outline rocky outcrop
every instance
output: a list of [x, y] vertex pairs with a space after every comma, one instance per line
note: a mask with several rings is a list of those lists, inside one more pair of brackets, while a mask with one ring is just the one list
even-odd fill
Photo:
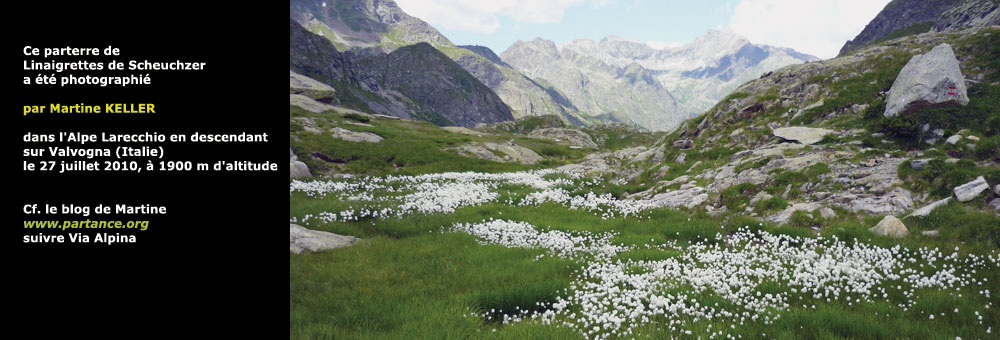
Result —
[[942, 13], [956, 6], [961, 1], [951, 0], [893, 0], [878, 13], [855, 38], [845, 43], [840, 52], [841, 56], [885, 38], [896, 31], [896, 35], [906, 31], [916, 31], [914, 33], [922, 33], [930, 30], [932, 25]]
[[534, 164], [544, 159], [530, 149], [521, 146], [515, 145], [491, 143], [471, 143], [456, 147], [445, 149], [454, 151], [462, 155], [468, 157], [488, 160], [498, 162], [510, 162], [524, 164]]
[[823, 137], [834, 132], [834, 131], [826, 129], [797, 126], [793, 127], [789, 127], [773, 129], [772, 132], [775, 136], [786, 140], [795, 141], [806, 145], [810, 145], [821, 141]]
[[489, 48], [481, 46], [456, 46], [427, 23], [404, 12], [392, 0], [342, 0], [331, 2], [326, 6], [322, 6], [328, 0], [293, 0], [290, 5], [291, 17], [313, 33], [323, 36], [342, 51], [350, 50], [363, 55], [372, 55], [392, 52], [402, 47], [424, 42], [438, 48], [474, 77], [491, 89], [511, 110], [514, 117], [545, 115], [550, 114], [562, 116], [570, 123], [582, 125], [576, 114], [576, 109], [554, 90], [546, 87], [520, 73], [504, 62]]
[[597, 144], [593, 140], [590, 135], [578, 129], [562, 128], [545, 128], [541, 129], [536, 129], [529, 133], [529, 137], [541, 138], [554, 141], [560, 144], [590, 148], [597, 148]]
[[295, 224], [290, 224], [290, 252], [298, 254], [306, 251], [313, 252], [322, 251], [350, 246], [358, 242], [359, 238], [352, 236], [345, 236], [323, 231], [311, 230]]
[[896, 217], [891, 215], [887, 215], [875, 226], [868, 230], [879, 235], [897, 238], [902, 238], [907, 236], [909, 232], [906, 226]]
[[954, 193], [957, 200], [961, 202], [967, 202], [972, 200], [978, 196], [984, 191], [989, 191], [989, 186], [983, 176], [979, 176], [973, 181], [954, 188]]
[[996, 25], [1000, 25], [1000, 2], [993, 0], [966, 0], [941, 14], [934, 23], [933, 30], [938, 32], [951, 31], [973, 27], [978, 27]]
[[[438, 50], [426, 43], [421, 43], [397, 49], [389, 54], [376, 54], [365, 56], [339, 52], [328, 40], [309, 32], [294, 21], [290, 21], [290, 68], [296, 73], [337, 86], [337, 97], [365, 111], [405, 118], [421, 119], [440, 125], [457, 125], [472, 127], [479, 123], [492, 123], [514, 119], [509, 108], [487, 87]], [[422, 65], [418, 69], [411, 65]]]
[[822, 208], [821, 204], [813, 202], [807, 203], [796, 203], [788, 207], [775, 215], [769, 216], [766, 220], [780, 225], [785, 224], [789, 222], [793, 214], [798, 211], [811, 212], [818, 209]]
[[969, 101], [964, 79], [957, 59], [950, 45], [941, 43], [926, 54], [913, 56], [900, 72], [890, 89], [886, 102], [885, 117], [891, 117], [916, 107], [946, 103], [954, 103], [960, 105], [967, 105]]
[[405, 13], [393, 0], [290, 0], [290, 18], [317, 34], [322, 34], [324, 38], [341, 48], [376, 48], [384, 52], [388, 52], [402, 46], [423, 42], [452, 45], [448, 39], [427, 23]]
[[684, 184], [677, 190], [669, 191], [655, 195], [648, 201], [656, 207], [681, 207], [692, 208], [702, 204], [708, 200], [708, 195], [704, 188], [691, 184]]
[[304, 96], [321, 103], [328, 104], [338, 104], [339, 102], [336, 98], [336, 91], [328, 85], [302, 75], [290, 70], [290, 94], [295, 94]]
[[346, 141], [353, 142], [361, 142], [376, 143], [380, 142], [383, 138], [375, 134], [367, 132], [357, 132], [337, 127], [335, 127], [330, 130], [333, 137], [339, 139]]

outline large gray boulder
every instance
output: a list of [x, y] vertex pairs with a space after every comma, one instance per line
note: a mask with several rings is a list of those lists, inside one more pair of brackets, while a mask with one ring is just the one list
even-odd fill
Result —
[[314, 252], [344, 247], [352, 245], [358, 241], [358, 237], [340, 235], [323, 231], [311, 230], [295, 224], [290, 224], [290, 252], [296, 253], [300, 253], [304, 251], [310, 251]]
[[299, 161], [297, 157], [294, 153], [290, 147], [290, 168], [289, 170], [290, 174], [290, 178], [310, 177], [311, 175], [310, 171], [307, 165], [303, 162]]
[[950, 102], [962, 105], [967, 105], [969, 101], [963, 75], [951, 46], [947, 44], [942, 44], [935, 47], [926, 54], [913, 56], [900, 72], [893, 84], [888, 94], [884, 116], [889, 117], [895, 116], [915, 106], [937, 104]]
[[990, 189], [983, 176], [979, 176], [976, 180], [973, 181], [954, 188], [955, 197], [961, 202], [965, 202], [970, 201], [979, 195], [982, 191]]
[[789, 127], [773, 129], [772, 131], [773, 135], [787, 140], [794, 141], [807, 145], [813, 144], [821, 141], [824, 136], [834, 132], [831, 130], [819, 128], [813, 128], [798, 126], [793, 127]]
[[896, 238], [901, 238], [907, 236], [909, 233], [908, 228], [897, 218], [891, 215], [887, 215], [875, 226], [870, 229], [870, 231], [876, 234], [884, 236], [888, 236]]

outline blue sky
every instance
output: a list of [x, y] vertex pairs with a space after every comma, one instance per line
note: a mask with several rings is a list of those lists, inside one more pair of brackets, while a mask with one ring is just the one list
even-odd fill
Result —
[[581, 38], [597, 40], [612, 34], [630, 39], [651, 42], [651, 46], [688, 43], [708, 30], [726, 25], [753, 42], [792, 48], [824, 58], [833, 57], [846, 40], [854, 38], [889, 0], [708, 0], [704, 1], [632, 0], [505, 0], [483, 1], [453, 0], [395, 0], [405, 12], [428, 22], [457, 44], [473, 44], [488, 46], [498, 54], [518, 40], [531, 40], [539, 36], [559, 43]]

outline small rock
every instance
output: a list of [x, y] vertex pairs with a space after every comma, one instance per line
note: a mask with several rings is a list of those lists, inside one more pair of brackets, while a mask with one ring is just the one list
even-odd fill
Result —
[[960, 135], [956, 135], [958, 134], [951, 136], [950, 137], [946, 139], [946, 143], [954, 145], [958, 143], [963, 137]]
[[358, 241], [358, 237], [340, 235], [323, 231], [311, 230], [295, 224], [290, 224], [290, 252], [296, 253], [300, 253], [304, 251], [320, 251], [349, 246], [354, 244]]
[[967, 136], [964, 138], [971, 140], [975, 142], [977, 142], [981, 139], [979, 137], [970, 135], [971, 136]]
[[825, 207], [820, 210], [821, 217], [825, 219], [831, 219], [836, 217], [837, 216], [834, 210], [828, 207]]
[[976, 180], [973, 181], [954, 188], [955, 197], [961, 202], [965, 202], [970, 201], [980, 194], [982, 191], [990, 189], [983, 176], [979, 176]]
[[995, 198], [988, 203], [989, 205], [990, 206], [994, 208], [994, 211], [1000, 211], [1000, 198]]
[[692, 169], [694, 169], [701, 164], [701, 161], [698, 161], [691, 166], [690, 166], [686, 172], [689, 173], [690, 173]]
[[686, 153], [682, 153], [676, 157], [674, 161], [676, 162], [674, 163], [684, 163], [686, 159]]
[[910, 167], [914, 170], [920, 170], [926, 166], [927, 165], [928, 165], [931, 160], [930, 158], [922, 158], [924, 159], [919, 159], [910, 161]]
[[879, 235], [900, 238], [907, 236], [909, 232], [905, 225], [897, 218], [891, 215], [887, 215], [875, 226], [868, 230]]
[[924, 236], [931, 237], [935, 237], [939, 236], [939, 231], [937, 230], [929, 230], [927, 231], [923, 231], [922, 234]]
[[692, 140], [688, 139], [684, 138], [686, 139], [680, 139], [673, 142], [672, 145], [675, 147], [683, 149], [689, 149], [693, 147], [694, 146], [694, 142]]
[[916, 210], [912, 212], [909, 216], [914, 216], [923, 217], [928, 215], [935, 209], [939, 207], [947, 204], [951, 199], [951, 197], [949, 197], [935, 202]]
[[1000, 196], [1000, 184], [999, 184], [994, 187], [994, 193], [999, 196]]
[[346, 141], [355, 142], [361, 142], [376, 143], [380, 142], [383, 138], [375, 134], [366, 132], [357, 132], [345, 129], [339, 127], [335, 127], [330, 130], [334, 138], [341, 139]]
[[831, 130], [819, 128], [813, 128], [798, 126], [793, 127], [779, 128], [772, 130], [772, 134], [777, 137], [787, 140], [796, 141], [802, 144], [808, 145], [816, 143], [822, 140], [823, 137], [834, 132]]
[[660, 181], [663, 177], [665, 177], [668, 172], [669, 172], [670, 168], [669, 166], [665, 165], [664, 166], [660, 167], [654, 176], [654, 180]]
[[956, 158], [949, 158], [945, 160], [945, 163], [950, 164], [954, 164], [958, 162], [960, 160]]

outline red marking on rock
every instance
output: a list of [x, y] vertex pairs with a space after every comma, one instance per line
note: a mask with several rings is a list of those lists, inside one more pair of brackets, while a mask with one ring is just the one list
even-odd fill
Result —
[[953, 96], [957, 94], [954, 92], [948, 92], [948, 95], [952, 95]]

